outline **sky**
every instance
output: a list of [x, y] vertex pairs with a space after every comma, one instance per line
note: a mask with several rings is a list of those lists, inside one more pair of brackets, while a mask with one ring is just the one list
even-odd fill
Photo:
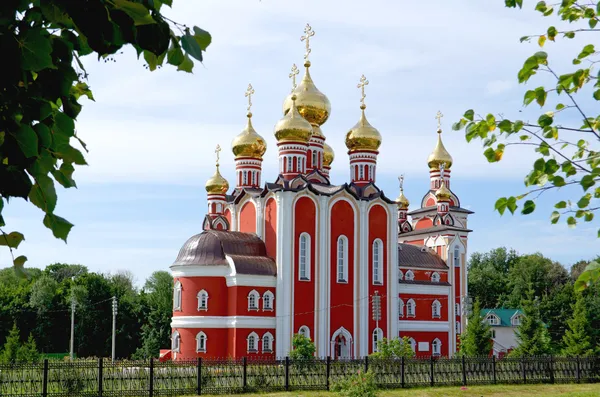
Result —
[[[87, 165], [74, 172], [79, 189], [58, 189], [59, 200], [55, 213], [75, 223], [66, 245], [42, 225], [43, 212], [22, 200], [14, 200], [4, 209], [8, 229], [22, 231], [27, 238], [17, 251], [29, 258], [27, 266], [41, 268], [56, 262], [81, 264], [96, 272], [132, 271], [139, 286], [155, 270], [168, 270], [186, 239], [200, 232], [206, 206], [205, 182], [214, 172], [214, 147], [221, 144], [221, 172], [233, 185], [234, 165], [229, 143], [245, 126], [246, 100], [244, 93], [249, 82], [254, 86], [253, 125], [269, 145], [263, 161], [263, 182], [276, 180], [277, 154], [273, 128], [282, 115], [282, 104], [290, 88], [289, 71], [293, 63], [303, 64], [304, 45], [299, 39], [307, 22], [317, 34], [311, 39], [311, 74], [316, 85], [330, 99], [333, 112], [322, 129], [336, 155], [332, 168], [332, 183], [341, 184], [349, 180], [348, 159], [344, 142], [345, 133], [359, 120], [360, 93], [356, 86], [362, 73], [370, 80], [366, 90], [367, 118], [384, 136], [378, 160], [377, 184], [393, 199], [398, 193], [397, 175], [405, 174], [405, 192], [414, 210], [429, 186], [426, 159], [436, 143], [436, 111], [442, 111], [443, 142], [453, 157], [452, 190], [459, 196], [462, 206], [476, 212], [470, 216], [470, 253], [506, 246], [523, 253], [539, 252], [568, 266], [579, 260], [598, 255], [597, 223], [570, 229], [563, 225], [550, 225], [548, 218], [554, 203], [581, 191], [550, 193], [539, 198], [537, 212], [528, 216], [501, 216], [493, 210], [496, 198], [525, 192], [523, 180], [536, 157], [530, 148], [511, 147], [499, 164], [488, 164], [479, 141], [466, 143], [463, 132], [451, 131], [451, 126], [467, 109], [513, 117], [536, 117], [540, 110], [521, 107], [524, 92], [545, 82], [541, 75], [527, 86], [519, 85], [515, 76], [526, 58], [539, 49], [535, 43], [519, 43], [520, 36], [544, 32], [551, 22], [532, 10], [535, 4], [526, 1], [525, 10], [505, 9], [501, 0], [478, 2], [465, 0], [416, 2], [410, 1], [305, 0], [300, 2], [273, 0], [176, 0], [173, 9], [163, 8], [166, 17], [183, 24], [198, 25], [213, 36], [203, 64], [196, 63], [193, 74], [178, 72], [170, 65], [150, 73], [130, 48], [114, 56], [115, 62], [104, 62], [88, 56], [84, 61], [96, 102], [86, 101], [76, 124], [78, 135], [88, 144]], [[577, 41], [549, 43], [548, 52], [558, 67], [566, 67], [578, 51]], [[10, 266], [10, 254], [0, 249], [0, 266]]]

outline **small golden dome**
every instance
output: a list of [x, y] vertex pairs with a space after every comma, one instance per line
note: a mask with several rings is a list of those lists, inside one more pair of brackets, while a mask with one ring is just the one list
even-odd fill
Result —
[[323, 165], [326, 167], [330, 167], [335, 157], [334, 151], [333, 150], [329, 144], [325, 143], [324, 142], [323, 149], [324, 150], [323, 157]]
[[365, 116], [365, 107], [364, 103], [361, 107], [361, 116], [358, 122], [346, 135], [345, 143], [349, 151], [368, 150], [377, 151], [381, 144], [382, 140], [381, 135], [377, 129], [370, 125]]
[[219, 165], [217, 164], [215, 173], [212, 177], [208, 179], [205, 185], [206, 190], [208, 194], [226, 194], [229, 188], [229, 184], [227, 180], [220, 174], [219, 169]]
[[324, 141], [325, 137], [322, 132], [321, 128], [317, 125], [316, 124], [312, 124], [313, 134], [312, 132], [312, 137], [319, 137], [323, 139]]
[[308, 143], [313, 133], [313, 128], [310, 123], [299, 114], [295, 104], [296, 98], [294, 93], [291, 98], [292, 102], [291, 111], [287, 112], [282, 119], [278, 121], [274, 129], [274, 134], [278, 142], [299, 142]]
[[398, 198], [395, 200], [399, 209], [408, 209], [410, 203], [409, 201], [404, 194], [403, 190], [401, 188]]
[[240, 134], [236, 136], [232, 142], [232, 151], [236, 158], [247, 157], [258, 159], [262, 159], [262, 157], [266, 151], [267, 147], [264, 140], [254, 129], [251, 122], [252, 112], [247, 114], [248, 119], [247, 126]]
[[305, 75], [299, 85], [294, 89], [293, 93], [288, 96], [284, 102], [283, 109], [284, 116], [288, 113], [292, 106], [292, 95], [296, 94], [296, 106], [300, 115], [306, 119], [311, 125], [323, 125], [327, 120], [331, 111], [331, 106], [327, 97], [317, 89], [309, 73], [310, 61], [306, 61], [304, 65], [306, 69]]
[[450, 201], [452, 194], [443, 181], [442, 182], [440, 187], [435, 193], [436, 197], [438, 201], [443, 201], [441, 202]]
[[428, 160], [428, 166], [433, 170], [439, 170], [442, 163], [445, 163], [445, 168], [450, 169], [453, 162], [452, 156], [448, 152], [444, 146], [441, 137], [442, 130], [438, 128], [438, 140], [433, 152], [429, 155]]

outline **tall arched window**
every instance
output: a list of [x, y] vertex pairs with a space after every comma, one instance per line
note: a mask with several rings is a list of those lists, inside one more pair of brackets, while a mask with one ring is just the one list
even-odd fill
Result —
[[256, 290], [253, 290], [249, 293], [248, 298], [248, 310], [258, 310], [258, 306], [259, 294]]
[[432, 305], [432, 317], [435, 318], [440, 318], [441, 316], [441, 303], [437, 300], [435, 300]]
[[415, 317], [416, 309], [416, 305], [414, 300], [413, 299], [409, 299], [406, 305], [407, 317]]
[[364, 178], [364, 168], [361, 166], [359, 166], [359, 180], [363, 180]]
[[344, 283], [348, 281], [348, 241], [346, 237], [342, 235], [338, 238], [337, 245], [337, 281]]
[[290, 156], [288, 156], [287, 161], [288, 159], [287, 164], [287, 171], [288, 173], [292, 172], [292, 157]]
[[432, 354], [435, 356], [440, 356], [441, 354], [441, 341], [437, 338], [433, 340], [432, 345]]
[[382, 279], [383, 279], [382, 274], [382, 247], [383, 245], [381, 239], [377, 239], [373, 241], [372, 252], [372, 270], [373, 284], [379, 285], [383, 284]]
[[378, 344], [383, 338], [383, 331], [379, 328], [377, 328], [373, 330], [372, 337], [372, 352], [378, 352]]
[[404, 301], [400, 298], [399, 297], [398, 304], [398, 312], [399, 318], [403, 318], [404, 316]]
[[273, 310], [273, 308], [274, 294], [270, 291], [266, 291], [263, 295], [263, 311], [269, 311]]
[[247, 340], [247, 349], [248, 353], [257, 353], [258, 351], [258, 339], [259, 339], [258, 335], [254, 332], [253, 332], [248, 335]]
[[204, 290], [200, 290], [197, 295], [198, 301], [198, 311], [207, 311], [208, 309], [208, 301], [209, 297], [208, 293]]
[[173, 303], [173, 307], [174, 311], [181, 311], [182, 293], [182, 286], [180, 282], [181, 281], [176, 281], [175, 286], [174, 284]]
[[311, 257], [310, 246], [310, 236], [306, 233], [301, 233], [299, 240], [299, 280], [307, 281], [310, 280], [311, 274], [311, 265], [310, 261]]
[[301, 164], [301, 158], [299, 157], [297, 157], [297, 171], [300, 172], [302, 171]]
[[180, 336], [177, 330], [172, 333], [172, 339], [171, 337], [172, 345], [172, 352], [179, 352], [180, 350]]
[[407, 270], [405, 274], [405, 280], [412, 281], [414, 280], [414, 272], [413, 274], [412, 270]]
[[312, 167], [314, 168], [318, 168], [317, 151], [313, 151], [312, 154]]
[[268, 332], [263, 335], [262, 342], [262, 352], [265, 353], [271, 353], [273, 350], [273, 335], [269, 332]]
[[455, 268], [456, 267], [460, 267], [460, 250], [458, 246], [457, 245], [454, 249], [454, 260], [453, 260]]
[[304, 325], [299, 328], [298, 334], [302, 335], [307, 338], [310, 339], [310, 329], [306, 326]]
[[196, 347], [196, 351], [205, 353], [207, 349], [207, 337], [205, 333], [201, 331], [197, 334], [196, 339], [197, 344]]
[[435, 283], [439, 283], [440, 281], [440, 277], [439, 273], [435, 272], [431, 275], [431, 281]]

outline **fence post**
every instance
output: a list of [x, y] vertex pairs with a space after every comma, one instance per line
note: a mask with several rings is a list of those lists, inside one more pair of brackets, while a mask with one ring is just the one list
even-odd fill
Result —
[[326, 367], [326, 388], [329, 392], [330, 386], [330, 375], [331, 357], [329, 356], [327, 356]]
[[153, 397], [154, 381], [154, 359], [152, 358], [150, 358], [149, 373], [149, 397]]
[[494, 385], [497, 383], [496, 368], [496, 356], [494, 355], [492, 355], [492, 367], [493, 383]]
[[202, 367], [202, 358], [200, 357], [198, 357], [197, 364], [197, 395], [201, 395], [202, 393], [202, 373], [201, 375]]
[[247, 388], [247, 358], [245, 355], [243, 358], [243, 386], [244, 392]]
[[581, 371], [580, 362], [580, 358], [578, 355], [576, 358], [576, 377], [577, 383], [580, 383], [581, 379]]
[[434, 378], [434, 359], [433, 355], [431, 355], [430, 360], [430, 367], [431, 383], [431, 387], [434, 387], [435, 383]]
[[98, 362], [98, 397], [102, 397], [103, 393], [103, 359], [99, 357]]
[[549, 362], [550, 380], [551, 384], [554, 384], [555, 382], [554, 367], [553, 362], [554, 364], [553, 355], [550, 355], [549, 360], [550, 360]]
[[369, 364], [368, 360], [368, 356], [365, 356], [364, 359], [364, 369], [365, 373], [368, 372]]
[[463, 386], [467, 386], [466, 367], [466, 362], [464, 354], [462, 357], [462, 384]]
[[48, 359], [44, 359], [43, 366], [43, 376], [42, 393], [42, 397], [47, 397], [48, 375]]
[[523, 382], [525, 385], [527, 380], [526, 375], [525, 358], [526, 357], [522, 357], [521, 359], [521, 363], [523, 379]]
[[289, 373], [290, 361], [289, 356], [286, 356], [285, 359], [285, 390], [288, 391], [289, 391]]
[[404, 388], [405, 386], [405, 358], [403, 355], [401, 358], [401, 387]]

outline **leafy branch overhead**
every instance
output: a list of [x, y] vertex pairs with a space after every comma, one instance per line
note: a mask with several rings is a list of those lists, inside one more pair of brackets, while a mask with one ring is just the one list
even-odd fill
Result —
[[[149, 70], [154, 70], [166, 63], [186, 72], [193, 72], [194, 60], [202, 62], [204, 53], [211, 42], [211, 35], [198, 27], [190, 28], [169, 19], [160, 13], [163, 6], [172, 7], [172, 0], [3, 0], [0, 4], [0, 46], [5, 60], [0, 80], [0, 228], [5, 226], [2, 210], [11, 197], [25, 198], [45, 213], [43, 224], [51, 230], [54, 236], [66, 241], [73, 224], [54, 213], [58, 197], [55, 182], [66, 188], [77, 187], [73, 175], [76, 166], [87, 165], [83, 152], [87, 151], [85, 144], [76, 132], [75, 121], [82, 109], [80, 98], [94, 99], [81, 58], [92, 54], [106, 61], [125, 46], [130, 45], [136, 50], [138, 57], [143, 56]], [[0, 244], [15, 250], [25, 238], [20, 232], [1, 232]], [[22, 266], [26, 258], [22, 256], [14, 259], [15, 266]]]

